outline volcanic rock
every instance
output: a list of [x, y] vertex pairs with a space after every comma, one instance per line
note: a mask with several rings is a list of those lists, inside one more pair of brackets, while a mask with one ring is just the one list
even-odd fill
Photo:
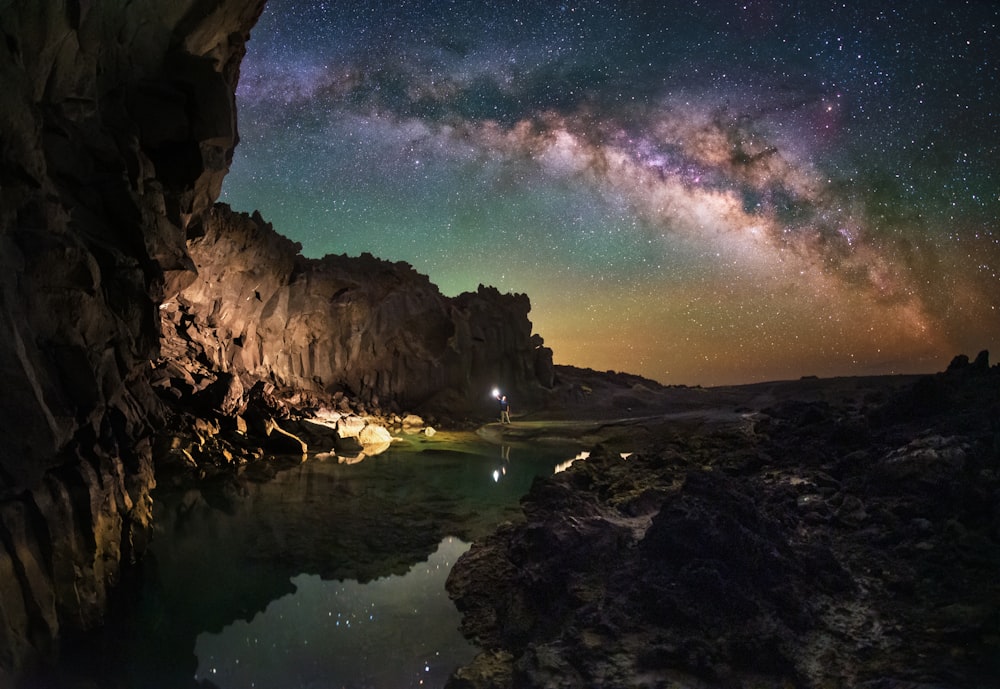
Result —
[[[701, 422], [662, 427], [626, 460], [601, 446], [557, 476], [537, 481], [522, 503], [524, 521], [506, 524], [456, 562], [447, 586], [463, 614], [463, 631], [483, 649], [480, 657], [454, 674], [448, 686], [456, 689], [559, 686], [724, 688], [933, 687], [940, 689], [987, 689], [1000, 674], [1000, 591], [995, 573], [1000, 564], [997, 497], [1000, 493], [1000, 379], [993, 368], [973, 377], [952, 366], [947, 373], [905, 384], [872, 379], [869, 390], [841, 381], [805, 381], [791, 385], [708, 392], [721, 408], [701, 410]], [[949, 405], [913, 404], [930, 387], [943, 393]], [[723, 409], [730, 402], [753, 422], [735, 426]]]
[[392, 442], [393, 438], [389, 431], [383, 427], [375, 424], [369, 424], [359, 433], [358, 438], [363, 446], [378, 445], [386, 444]]
[[[0, 672], [13, 672], [47, 653], [56, 634], [95, 626], [122, 564], [140, 556], [149, 526], [154, 444], [167, 465], [239, 464], [260, 455], [260, 445], [281, 441], [280, 452], [304, 448], [278, 424], [289, 411], [333, 404], [343, 412], [406, 406], [468, 411], [475, 392], [499, 381], [528, 395], [552, 379], [551, 353], [531, 331], [527, 296], [501, 294], [490, 288], [450, 300], [409, 267], [367, 257], [308, 260], [261, 220], [214, 208], [238, 138], [234, 95], [245, 46], [265, 0], [153, 1], [142, 3], [7, 3], [0, 7], [0, 74], [5, 92], [0, 104], [0, 367], [5, 389], [0, 399], [0, 567], [9, 574], [0, 590]], [[281, 403], [272, 404], [256, 385], [273, 385]], [[220, 429], [209, 435], [191, 425], [197, 418]], [[249, 440], [248, 431], [263, 424], [263, 436]]]
[[163, 420], [161, 407], [149, 384], [149, 364], [159, 345], [157, 308], [167, 274], [192, 269], [185, 247], [185, 228], [216, 200], [236, 142], [234, 91], [247, 36], [263, 5], [263, 0], [183, 3], [154, 0], [144, 3], [9, 2], [0, 6], [0, 76], [4, 92], [0, 102], [0, 363], [4, 391], [0, 399], [0, 514], [0, 559], [7, 574], [0, 595], [0, 671], [14, 672], [47, 651], [55, 634], [99, 624], [105, 600], [122, 564], [140, 555], [149, 523], [149, 492], [153, 485], [149, 436]]
[[[366, 254], [359, 257], [329, 256], [317, 261], [300, 256], [300, 246], [281, 236], [259, 216], [235, 213], [220, 203], [190, 229], [189, 251], [198, 273], [193, 277], [177, 271], [168, 287], [174, 290], [161, 307], [164, 367], [181, 365], [210, 377], [229, 376], [243, 381], [244, 388], [259, 380], [273, 381], [279, 395], [288, 390], [311, 392], [319, 399], [339, 393], [373, 407], [385, 399], [403, 407], [422, 407], [455, 414], [477, 409], [489, 385], [500, 379], [526, 399], [539, 396], [539, 390], [551, 383], [551, 352], [532, 332], [526, 295], [505, 295], [487, 286], [452, 299], [443, 296], [432, 283], [405, 263], [390, 263]], [[231, 384], [222, 387], [231, 397]]]

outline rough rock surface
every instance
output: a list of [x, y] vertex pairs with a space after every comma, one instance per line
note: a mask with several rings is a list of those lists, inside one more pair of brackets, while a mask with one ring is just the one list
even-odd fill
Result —
[[448, 580], [449, 590], [464, 614], [463, 630], [483, 648], [482, 656], [452, 677], [450, 688], [519, 687], [825, 688], [832, 687], [971, 689], [993, 687], [1000, 674], [1000, 433], [1000, 367], [958, 365], [900, 388], [854, 388], [838, 399], [838, 381], [804, 381], [753, 401], [749, 387], [739, 403], [747, 424], [723, 413], [705, 417], [705, 423], [661, 427], [658, 438], [625, 460], [601, 446], [553, 479], [538, 480], [523, 503], [524, 521], [507, 524], [461, 557]]
[[404, 263], [390, 263], [365, 254], [360, 257], [330, 256], [317, 260], [301, 257], [299, 245], [281, 236], [258, 215], [235, 213], [220, 203], [193, 228], [188, 246], [198, 274], [177, 273], [173, 292], [161, 307], [164, 360], [198, 375], [201, 388], [225, 379], [247, 390], [255, 381], [269, 381], [278, 397], [285, 391], [326, 399], [338, 392], [371, 407], [426, 409], [453, 414], [480, 410], [487, 390], [498, 383], [526, 398], [537, 398], [553, 378], [552, 353], [530, 329], [528, 296], [503, 294], [481, 285], [478, 291], [447, 299], [428, 279]]
[[215, 201], [237, 140], [233, 94], [248, 33], [264, 0], [192, 2], [97, 3], [58, 1], [0, 3], [0, 233], [0, 522], [0, 679], [45, 652], [59, 631], [92, 627], [100, 621], [109, 588], [118, 580], [120, 565], [141, 553], [150, 516], [149, 492], [153, 484], [149, 435], [160, 408], [145, 378], [159, 340], [157, 308], [167, 274], [192, 267], [185, 248], [186, 226]]

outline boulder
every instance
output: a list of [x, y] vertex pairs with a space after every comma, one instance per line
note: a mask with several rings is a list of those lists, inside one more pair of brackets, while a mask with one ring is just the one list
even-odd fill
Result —
[[349, 457], [356, 456], [364, 452], [364, 447], [360, 441], [358, 435], [352, 436], [338, 437], [335, 443], [335, 449], [338, 457]]
[[318, 419], [304, 419], [298, 422], [286, 421], [282, 424], [306, 443], [311, 450], [328, 450], [336, 445], [338, 434], [336, 423], [325, 422]]
[[308, 451], [308, 447], [306, 443], [295, 435], [283, 429], [278, 423], [273, 423], [270, 427], [270, 431], [267, 435], [266, 448], [271, 452], [278, 454], [305, 455]]
[[420, 416], [413, 414], [406, 414], [401, 420], [400, 422], [404, 429], [422, 428], [425, 424], [424, 420]]
[[393, 440], [391, 433], [386, 429], [379, 425], [369, 423], [362, 429], [358, 435], [359, 442], [368, 450], [370, 446], [375, 445], [390, 444]]
[[340, 438], [357, 438], [368, 423], [363, 418], [355, 416], [343, 416], [337, 423], [337, 433]]

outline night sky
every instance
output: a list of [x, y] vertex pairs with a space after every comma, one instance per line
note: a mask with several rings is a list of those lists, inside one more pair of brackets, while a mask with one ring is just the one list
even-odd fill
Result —
[[248, 213], [256, 209], [282, 233], [301, 243], [306, 256], [367, 253], [411, 264], [451, 296], [486, 284], [531, 297], [531, 320], [559, 363], [642, 374], [667, 384], [711, 385], [818, 376], [943, 371], [954, 354], [1000, 349], [1000, 12], [996, 2], [609, 2], [430, 0], [383, 2], [271, 0], [251, 36], [237, 95], [241, 141], [221, 199]]

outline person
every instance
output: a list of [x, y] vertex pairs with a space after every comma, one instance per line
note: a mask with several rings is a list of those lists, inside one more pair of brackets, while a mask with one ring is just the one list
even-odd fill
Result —
[[510, 423], [509, 408], [509, 403], [506, 395], [502, 395], [499, 399], [500, 413], [500, 423]]

